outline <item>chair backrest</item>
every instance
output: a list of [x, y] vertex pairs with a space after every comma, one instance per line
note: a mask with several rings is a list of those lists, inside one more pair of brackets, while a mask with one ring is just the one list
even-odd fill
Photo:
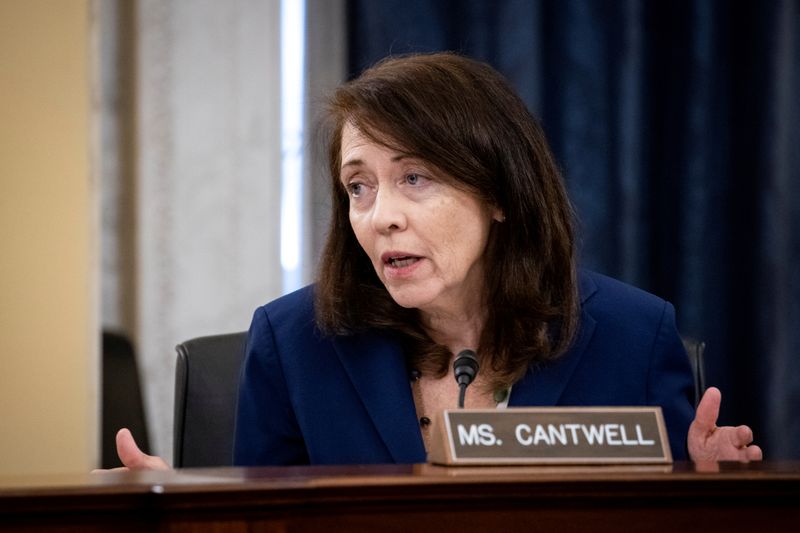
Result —
[[696, 407], [705, 390], [704, 353], [706, 346], [705, 342], [700, 341], [687, 337], [682, 337], [683, 343], [689, 358], [694, 380], [694, 402]]
[[187, 341], [177, 346], [173, 455], [173, 467], [231, 466], [233, 462], [233, 435], [240, 369], [244, 355], [247, 332], [201, 337]]

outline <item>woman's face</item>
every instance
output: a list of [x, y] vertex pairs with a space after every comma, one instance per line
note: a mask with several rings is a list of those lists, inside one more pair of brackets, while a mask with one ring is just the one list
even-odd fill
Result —
[[499, 213], [473, 195], [450, 185], [450, 179], [434, 171], [422, 161], [373, 142], [348, 123], [342, 130], [342, 163], [340, 178], [348, 193], [350, 201], [349, 217], [355, 236], [369, 257], [379, 277], [395, 301], [405, 308], [416, 308], [429, 313], [463, 314], [473, 312], [472, 306], [480, 306], [483, 286], [483, 258], [492, 219], [499, 219]]

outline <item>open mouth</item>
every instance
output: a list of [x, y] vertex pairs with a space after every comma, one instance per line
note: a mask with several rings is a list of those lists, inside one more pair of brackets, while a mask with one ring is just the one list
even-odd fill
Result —
[[391, 257], [385, 262], [390, 266], [394, 268], [403, 268], [411, 265], [417, 262], [421, 259], [420, 257], [408, 256], [397, 256], [395, 257]]

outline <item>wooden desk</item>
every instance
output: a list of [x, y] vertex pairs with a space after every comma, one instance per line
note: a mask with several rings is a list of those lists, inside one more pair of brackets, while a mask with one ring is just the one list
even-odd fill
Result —
[[800, 523], [800, 463], [711, 464], [701, 468], [684, 462], [670, 467], [601, 467], [447, 468], [424, 465], [395, 466], [301, 467], [238, 469], [190, 469], [168, 472], [124, 473], [52, 477], [0, 478], [0, 528], [63, 531], [210, 531], [436, 531], [587, 531], [722, 531], [795, 531]]

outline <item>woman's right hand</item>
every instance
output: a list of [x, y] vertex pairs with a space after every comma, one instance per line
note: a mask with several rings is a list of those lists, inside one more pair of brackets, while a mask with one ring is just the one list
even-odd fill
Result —
[[161, 457], [147, 455], [140, 450], [128, 428], [124, 428], [119, 430], [116, 436], [116, 444], [118, 456], [124, 466], [107, 470], [93, 470], [94, 473], [121, 471], [148, 470], [170, 470], [169, 466]]

